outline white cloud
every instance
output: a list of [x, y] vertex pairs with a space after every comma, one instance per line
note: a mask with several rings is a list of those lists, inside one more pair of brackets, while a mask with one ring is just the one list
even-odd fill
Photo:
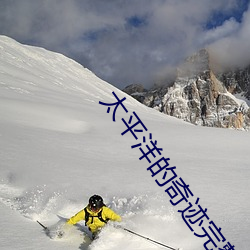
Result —
[[205, 30], [203, 34], [201, 34], [200, 41], [201, 44], [210, 44], [215, 41], [217, 41], [226, 37], [231, 36], [236, 33], [239, 30], [240, 26], [240, 25], [233, 17], [228, 20], [227, 20], [220, 26], [216, 26], [218, 27], [209, 30]]
[[247, 66], [250, 62], [250, 58], [249, 54], [250, 48], [250, 8], [245, 12], [241, 23], [238, 24], [237, 28], [233, 30], [234, 31], [221, 39], [218, 39], [213, 43], [210, 46], [211, 51], [216, 55], [216, 60], [220, 63], [226, 66]]
[[[55, 0], [35, 1], [29, 0], [15, 1], [1, 0], [0, 5], [0, 33], [8, 35], [22, 42], [29, 42], [53, 50], [61, 52], [79, 61], [99, 76], [120, 87], [133, 82], [139, 82], [147, 84], [154, 82], [156, 75], [162, 77], [166, 68], [171, 67], [187, 56], [199, 49], [211, 43], [220, 51], [222, 46], [229, 47], [235, 46], [240, 38], [244, 49], [248, 46], [243, 42], [249, 38], [249, 19], [246, 12], [243, 23], [239, 24], [235, 19], [231, 18], [218, 27], [208, 31], [204, 28], [216, 11], [220, 11], [228, 15], [236, 8], [240, 1], [234, 0], [199, 0], [157, 0], [153, 1], [149, 0], [132, 0], [128, 1], [118, 0], [114, 1], [110, 0], [74, 0], [70, 1], [64, 0]], [[131, 17], [136, 17], [144, 23], [138, 27], [131, 25]], [[237, 38], [230, 34], [237, 34]]]

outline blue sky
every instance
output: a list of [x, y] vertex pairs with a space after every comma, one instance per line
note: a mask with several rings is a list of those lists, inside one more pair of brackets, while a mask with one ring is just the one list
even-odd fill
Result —
[[250, 63], [249, 53], [250, 49], [250, 19], [249, 0], [133, 0], [46, 0], [42, 1], [24, 0], [0, 0], [0, 34], [9, 36], [20, 42], [43, 47], [50, 50], [62, 53], [76, 60], [103, 79], [120, 88], [132, 83], [141, 83], [148, 87], [157, 82], [165, 81], [174, 68], [185, 58], [202, 48], [209, 48], [216, 57], [216, 60], [224, 64], [245, 64]]
[[238, 1], [236, 8], [232, 8], [232, 10], [231, 11], [227, 13], [226, 11], [224, 14], [223, 9], [221, 11], [220, 9], [213, 12], [210, 19], [208, 19], [206, 27], [208, 29], [216, 28], [218, 26], [222, 26], [225, 21], [233, 17], [238, 23], [240, 23], [242, 22], [243, 14], [248, 10], [249, 0], [242, 0]]

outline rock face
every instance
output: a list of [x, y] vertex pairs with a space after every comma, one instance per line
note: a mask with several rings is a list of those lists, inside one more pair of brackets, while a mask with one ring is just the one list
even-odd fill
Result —
[[143, 85], [139, 84], [132, 84], [128, 86], [123, 90], [123, 91], [128, 94], [132, 96], [137, 100], [138, 100], [138, 101], [143, 103], [144, 99], [144, 93], [148, 90], [144, 89]]
[[243, 96], [249, 100], [250, 100], [250, 66], [249, 66], [244, 69], [228, 70], [228, 71], [221, 74], [218, 74], [218, 79], [224, 83], [226, 87], [229, 92], [235, 94], [239, 93], [243, 94]]
[[177, 76], [174, 82], [170, 87], [168, 86], [155, 87], [148, 91], [137, 85], [136, 91], [129, 93], [128, 89], [133, 89], [133, 85], [123, 91], [128, 93], [144, 104], [168, 115], [174, 116], [191, 123], [204, 126], [243, 129], [250, 129], [250, 110], [246, 102], [235, 97], [233, 94], [239, 93], [243, 94], [246, 98], [250, 96], [249, 86], [250, 78], [250, 66], [248, 69], [228, 72], [215, 75], [211, 69], [208, 50], [203, 49], [196, 54], [188, 58], [177, 70]]

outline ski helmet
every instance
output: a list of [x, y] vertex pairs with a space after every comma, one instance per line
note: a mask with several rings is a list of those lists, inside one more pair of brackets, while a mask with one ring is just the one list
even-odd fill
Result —
[[104, 204], [103, 201], [102, 197], [98, 195], [94, 195], [90, 197], [89, 201], [89, 205], [91, 209], [97, 210], [103, 207]]

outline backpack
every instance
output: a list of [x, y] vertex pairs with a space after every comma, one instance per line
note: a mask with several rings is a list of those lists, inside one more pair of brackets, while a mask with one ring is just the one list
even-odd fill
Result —
[[85, 214], [85, 226], [87, 226], [87, 222], [88, 222], [90, 218], [92, 218], [91, 225], [93, 222], [93, 218], [96, 217], [101, 221], [105, 223], [106, 223], [110, 220], [109, 219], [105, 220], [103, 219], [102, 214], [102, 210], [96, 215], [98, 216], [94, 216], [90, 215], [91, 214], [87, 211], [87, 207], [84, 208]]

